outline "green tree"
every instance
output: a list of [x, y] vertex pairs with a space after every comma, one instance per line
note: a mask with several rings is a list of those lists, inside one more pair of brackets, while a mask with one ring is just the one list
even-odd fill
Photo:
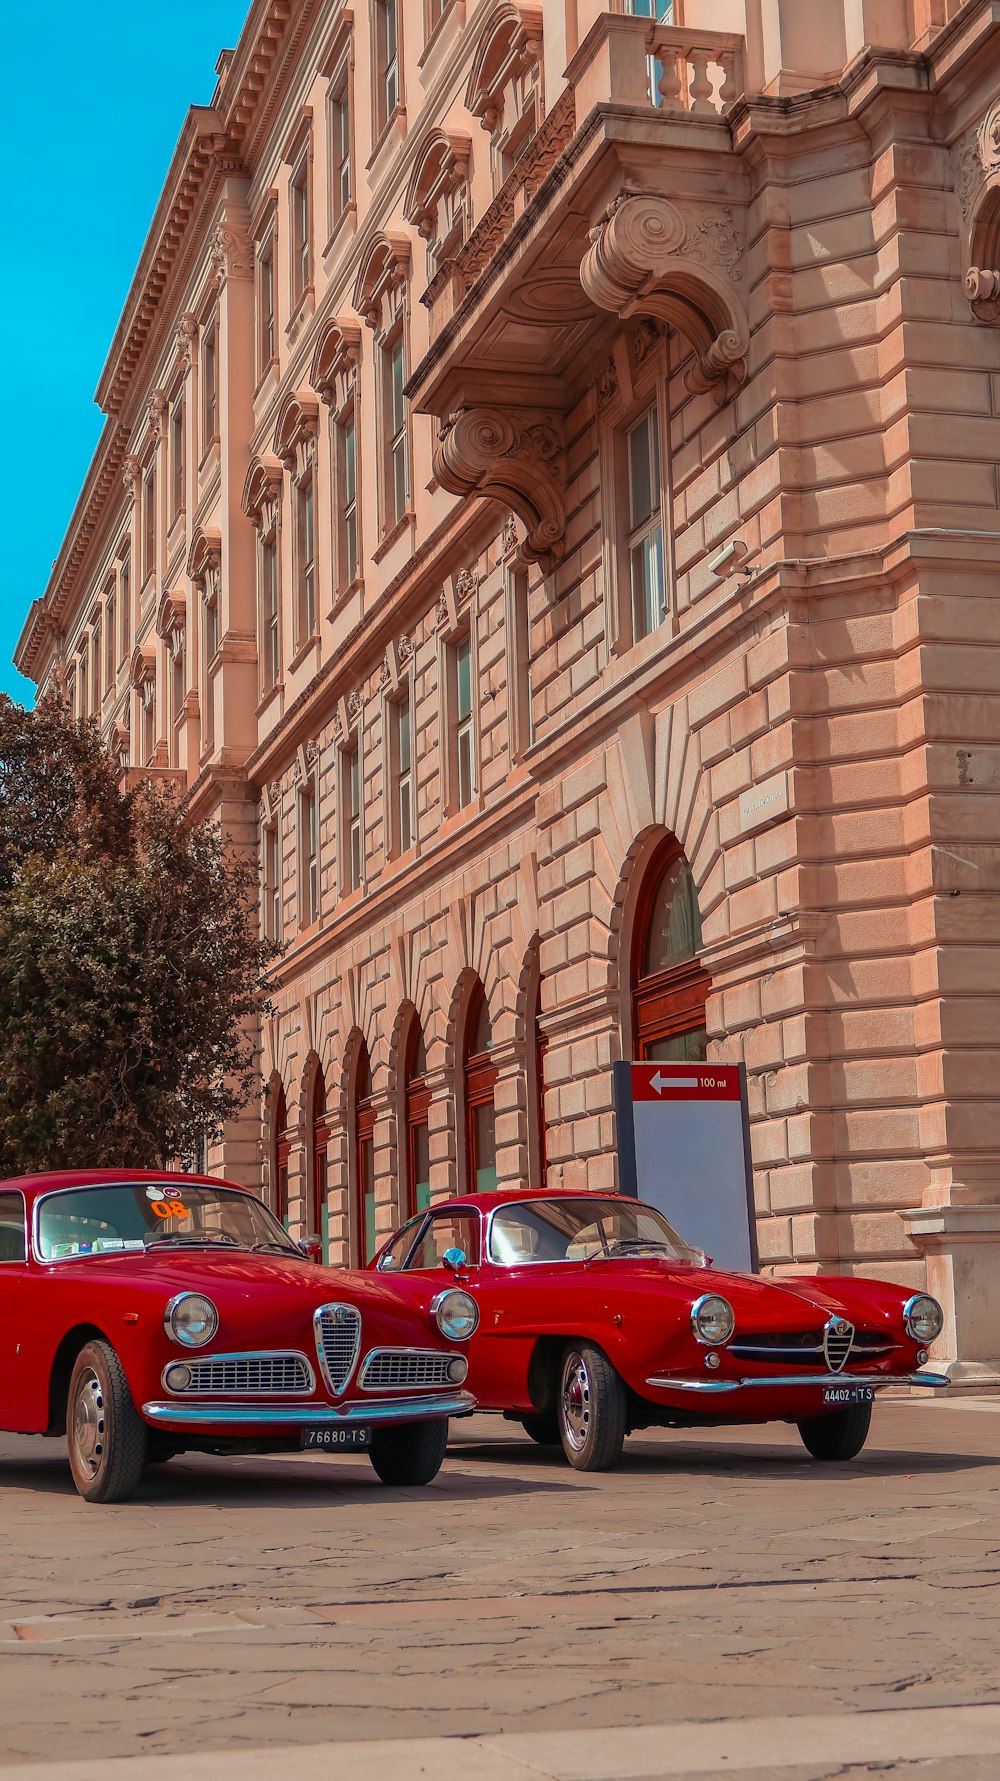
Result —
[[213, 825], [191, 825], [175, 795], [148, 782], [126, 791], [94, 725], [75, 725], [55, 699], [29, 712], [0, 697], [0, 1172], [6, 1175], [53, 1167], [156, 1166], [174, 1158], [189, 1162], [261, 1089], [256, 1063], [258, 1023], [268, 1006], [265, 976], [278, 950], [258, 936], [255, 865], [226, 846]]

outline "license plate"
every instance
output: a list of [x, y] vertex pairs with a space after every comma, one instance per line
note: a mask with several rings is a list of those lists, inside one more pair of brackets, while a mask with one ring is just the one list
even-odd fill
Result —
[[823, 1393], [823, 1400], [825, 1404], [847, 1405], [872, 1402], [875, 1396], [875, 1388], [871, 1386], [846, 1386], [825, 1387]]
[[323, 1426], [303, 1427], [300, 1431], [300, 1448], [305, 1449], [319, 1449], [332, 1451], [367, 1450], [371, 1445], [371, 1428], [365, 1425]]

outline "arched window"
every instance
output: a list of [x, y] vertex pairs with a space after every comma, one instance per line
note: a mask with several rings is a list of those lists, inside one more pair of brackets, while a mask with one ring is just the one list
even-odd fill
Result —
[[528, 1121], [528, 1187], [545, 1189], [546, 1184], [547, 1156], [544, 1094], [545, 1078], [545, 1058], [549, 1043], [540, 1025], [541, 997], [541, 981], [537, 938], [533, 943], [528, 970], [528, 984], [525, 1000], [525, 1053]]
[[364, 1266], [373, 1258], [377, 1245], [375, 1213], [376, 1202], [374, 1148], [375, 1112], [370, 1061], [367, 1047], [363, 1041], [356, 1068], [354, 1113], [355, 1141], [355, 1183], [357, 1214], [357, 1249], [359, 1265]]
[[652, 863], [637, 914], [632, 974], [635, 1052], [637, 1059], [699, 1061], [707, 1055], [706, 1004], [711, 979], [696, 956], [702, 942], [700, 914], [691, 869], [674, 841], [667, 843]]
[[289, 1212], [289, 1162], [291, 1151], [291, 1135], [288, 1127], [287, 1104], [284, 1090], [280, 1077], [272, 1080], [271, 1158], [272, 1204], [275, 1215], [287, 1228]]
[[496, 1148], [494, 1092], [498, 1072], [491, 1056], [493, 1038], [489, 1008], [481, 984], [477, 984], [467, 1014], [464, 1070], [467, 1156], [467, 1192], [494, 1191], [498, 1185]]
[[405, 1217], [409, 1218], [427, 1207], [430, 1201], [429, 1113], [431, 1095], [427, 1080], [427, 1063], [425, 1046], [419, 1020], [413, 1018], [408, 1036], [405, 1073], [406, 1191]]
[[322, 1242], [322, 1258], [325, 1264], [329, 1257], [329, 1215], [327, 1199], [328, 1185], [328, 1157], [330, 1130], [327, 1119], [325, 1080], [322, 1068], [318, 1066], [315, 1074], [312, 1091], [312, 1113], [311, 1136], [312, 1146], [311, 1197], [309, 1234], [318, 1234]]

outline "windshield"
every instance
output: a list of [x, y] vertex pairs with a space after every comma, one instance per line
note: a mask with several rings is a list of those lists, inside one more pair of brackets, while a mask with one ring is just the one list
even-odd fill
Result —
[[143, 1250], [164, 1245], [273, 1250], [299, 1256], [300, 1252], [266, 1208], [253, 1197], [230, 1189], [209, 1187], [175, 1179], [169, 1182], [105, 1184], [58, 1191], [43, 1198], [38, 1205], [38, 1248], [40, 1259], [48, 1261], [78, 1256]]
[[622, 1256], [659, 1257], [700, 1266], [706, 1261], [701, 1251], [686, 1244], [658, 1211], [640, 1203], [590, 1197], [553, 1199], [514, 1202], [496, 1210], [491, 1223], [490, 1258], [499, 1265], [514, 1266], [530, 1263], [579, 1261]]

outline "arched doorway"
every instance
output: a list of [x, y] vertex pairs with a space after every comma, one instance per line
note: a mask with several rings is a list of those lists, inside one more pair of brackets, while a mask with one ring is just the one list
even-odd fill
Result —
[[639, 1060], [699, 1061], [707, 1055], [706, 1005], [711, 980], [696, 955], [702, 943], [700, 914], [692, 872], [676, 841], [667, 841], [650, 863], [637, 910], [632, 963], [632, 999], [634, 1056]]
[[477, 981], [468, 1006], [465, 1028], [464, 1073], [467, 1178], [465, 1192], [494, 1192], [498, 1186], [494, 1094], [498, 1071], [491, 1055], [493, 1040], [492, 1025], [488, 1003], [481, 983]]
[[405, 1131], [405, 1195], [404, 1216], [408, 1218], [425, 1209], [430, 1201], [429, 1114], [431, 1094], [427, 1081], [427, 1063], [425, 1046], [419, 1018], [413, 1017], [407, 1037], [404, 1079]]
[[354, 1095], [354, 1130], [357, 1249], [359, 1265], [364, 1266], [373, 1258], [377, 1248], [374, 1137], [376, 1119], [370, 1059], [367, 1045], [362, 1039], [355, 1072]]
[[317, 1065], [312, 1087], [311, 1141], [312, 1145], [311, 1168], [311, 1194], [309, 1234], [317, 1233], [322, 1243], [322, 1259], [325, 1264], [329, 1258], [328, 1156], [331, 1133], [327, 1118], [325, 1076], [321, 1066]]
[[289, 1219], [289, 1162], [291, 1151], [291, 1134], [288, 1128], [287, 1102], [280, 1076], [275, 1075], [271, 1082], [271, 1184], [272, 1210], [287, 1230]]

